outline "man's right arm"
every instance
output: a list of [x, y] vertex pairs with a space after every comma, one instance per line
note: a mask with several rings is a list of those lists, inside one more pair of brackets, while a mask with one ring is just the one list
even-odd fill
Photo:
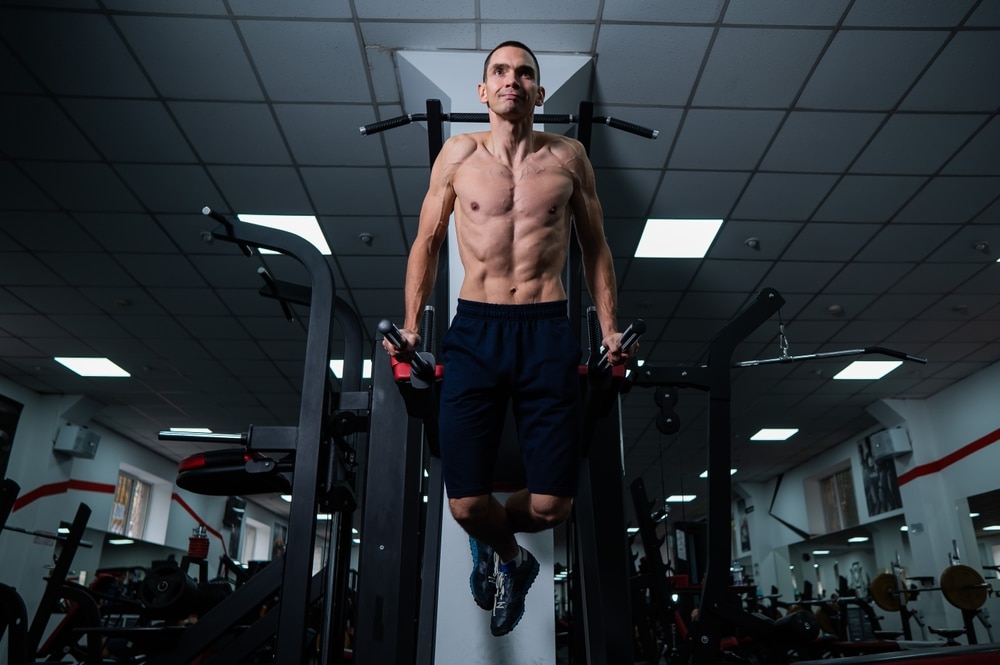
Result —
[[401, 334], [413, 350], [419, 343], [419, 330], [424, 306], [428, 302], [435, 283], [441, 246], [445, 242], [450, 217], [454, 209], [456, 198], [453, 179], [456, 171], [462, 160], [476, 148], [473, 140], [465, 136], [458, 136], [450, 139], [444, 144], [431, 170], [429, 186], [421, 207], [416, 237], [410, 250], [407, 266], [404, 290], [405, 316]]

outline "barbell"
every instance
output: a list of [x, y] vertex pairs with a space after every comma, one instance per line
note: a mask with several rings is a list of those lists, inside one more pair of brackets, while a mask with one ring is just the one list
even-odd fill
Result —
[[959, 564], [947, 567], [940, 575], [940, 587], [927, 587], [915, 590], [899, 589], [896, 574], [884, 572], [876, 576], [870, 584], [870, 593], [874, 602], [885, 611], [896, 612], [900, 610], [900, 596], [903, 603], [915, 600], [919, 592], [939, 590], [950, 604], [959, 609], [974, 612], [986, 604], [991, 587], [977, 571], [969, 566]]

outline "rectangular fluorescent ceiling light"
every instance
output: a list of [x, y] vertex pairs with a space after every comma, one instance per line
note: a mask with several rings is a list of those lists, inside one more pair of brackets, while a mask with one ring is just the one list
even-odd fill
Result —
[[891, 361], [855, 361], [839, 373], [834, 376], [833, 379], [846, 380], [875, 380], [883, 377], [898, 367], [902, 364], [902, 360], [893, 360]]
[[750, 437], [752, 441], [783, 441], [788, 439], [799, 431], [797, 428], [763, 428]]
[[[342, 378], [343, 373], [344, 361], [343, 359], [333, 359], [328, 363], [331, 370], [338, 379]], [[371, 378], [372, 372], [372, 361], [368, 359], [363, 360], [362, 377], [363, 379], [367, 379]]]
[[111, 545], [126, 545], [133, 544], [135, 540], [128, 538], [123, 538], [119, 539], [110, 539], [106, 542]]
[[869, 539], [869, 537], [863, 536], [858, 536], [856, 537], [852, 537], [848, 539], [848, 543], [858, 543], [867, 542]]
[[991, 525], [983, 528], [984, 531], [1000, 531], [1000, 525]]
[[648, 219], [645, 226], [634, 256], [638, 258], [703, 258], [708, 250], [723, 222], [721, 219]]
[[[708, 471], [706, 470], [699, 475], [699, 478], [705, 479], [708, 478]], [[735, 475], [738, 469], [732, 468], [731, 467], [730, 472], [730, 476]]]
[[667, 502], [675, 503], [686, 502], [690, 502], [696, 499], [696, 495], [671, 495], [664, 500]]
[[107, 358], [79, 357], [56, 357], [53, 359], [81, 376], [88, 377], [131, 377], [130, 373], [126, 371]]
[[208, 428], [193, 427], [189, 428], [179, 427], [171, 427], [168, 431], [175, 432], [185, 433], [202, 434], [209, 434], [214, 432]]
[[[312, 244], [324, 255], [331, 255], [331, 251], [328, 245], [316, 218], [312, 216], [273, 215], [251, 214], [238, 214], [237, 216], [240, 221], [290, 232], [303, 238]], [[271, 250], [261, 249], [261, 254], [271, 254], [278, 253]]]
[[816, 550], [811, 553], [814, 555], [829, 555], [831, 551], [827, 550]]

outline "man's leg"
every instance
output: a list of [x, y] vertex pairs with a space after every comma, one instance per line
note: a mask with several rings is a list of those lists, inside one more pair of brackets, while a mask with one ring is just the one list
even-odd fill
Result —
[[562, 523], [569, 517], [573, 501], [571, 497], [562, 497], [546, 494], [533, 494], [526, 489], [511, 494], [504, 506], [507, 515], [507, 519], [513, 532], [535, 533], [554, 528]]
[[497, 499], [490, 494], [471, 497], [449, 498], [449, 504], [452, 514], [461, 527], [473, 538], [488, 545], [500, 555], [501, 559], [508, 561], [517, 556], [519, 549], [507, 512]]

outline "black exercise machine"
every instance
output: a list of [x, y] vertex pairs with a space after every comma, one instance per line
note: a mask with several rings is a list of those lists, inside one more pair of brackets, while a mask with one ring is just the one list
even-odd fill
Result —
[[[707, 365], [692, 366], [656, 367], [647, 364], [633, 373], [633, 384], [659, 390], [667, 386], [696, 388], [709, 393], [708, 426], [708, 487], [707, 560], [701, 593], [698, 621], [692, 625], [691, 663], [715, 663], [721, 660], [720, 646], [724, 630], [734, 630], [767, 644], [777, 637], [785, 644], [808, 642], [818, 634], [819, 626], [811, 612], [788, 615], [778, 622], [744, 610], [737, 596], [730, 591], [730, 521], [731, 483], [729, 470], [731, 466], [731, 368], [853, 355], [880, 354], [921, 363], [927, 360], [882, 347], [873, 347], [795, 356], [787, 354], [787, 343], [781, 328], [781, 357], [735, 363], [731, 358], [736, 346], [780, 309], [785, 301], [775, 289], [764, 288], [747, 308], [721, 330], [710, 344]], [[672, 406], [664, 404], [662, 394], [659, 398], [661, 414], [670, 413]], [[660, 417], [658, 427], [676, 428], [676, 424]]]
[[[433, 663], [435, 614], [434, 598], [438, 583], [438, 552], [444, 495], [438, 458], [424, 447], [424, 421], [407, 408], [395, 381], [385, 354], [376, 354], [373, 372], [373, 399], [384, 418], [373, 419], [369, 444], [361, 558], [357, 658], [360, 663]], [[625, 532], [624, 475], [616, 394], [623, 386], [624, 369], [594, 371], [589, 367], [581, 369], [584, 392], [602, 408], [587, 409], [588, 415], [604, 414], [585, 423], [593, 442], [617, 442], [613, 445], [591, 444], [587, 461], [582, 465], [580, 488], [569, 529], [577, 562], [571, 566], [576, 580], [572, 587], [577, 612], [573, 635], [579, 663], [630, 662], [633, 646], [629, 593], [629, 550]], [[360, 127], [361, 134], [370, 135], [417, 121], [427, 122], [430, 165], [434, 163], [443, 144], [443, 122], [488, 123], [488, 114], [443, 113], [440, 100], [428, 99], [425, 114], [412, 114]], [[581, 102], [578, 115], [537, 114], [535, 123], [577, 125], [577, 138], [589, 153], [593, 123], [601, 124], [655, 140], [659, 132], [609, 117], [594, 117], [592, 102]], [[579, 246], [571, 240], [565, 278], [570, 322], [577, 327], [584, 318], [581, 306], [582, 267]], [[447, 245], [442, 247], [432, 309], [449, 312]], [[593, 361], [599, 358], [600, 335], [590, 334]], [[377, 473], [381, 482], [375, 486], [372, 474]], [[426, 345], [433, 336], [422, 335]], [[424, 350], [433, 355], [433, 344]], [[426, 438], [433, 445], [434, 433]]]

